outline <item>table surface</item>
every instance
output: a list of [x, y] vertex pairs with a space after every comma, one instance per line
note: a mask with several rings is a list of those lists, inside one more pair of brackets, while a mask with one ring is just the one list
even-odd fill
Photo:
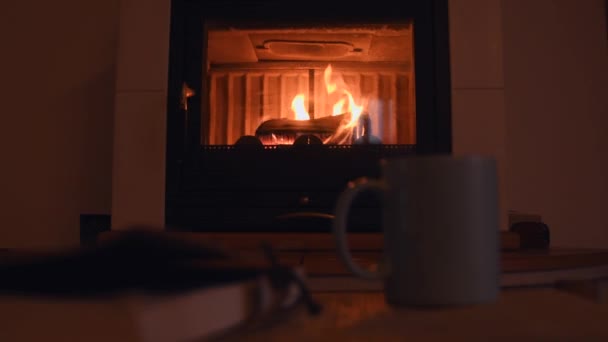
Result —
[[[310, 316], [302, 308], [284, 317], [282, 322], [271, 327], [225, 337], [220, 340], [235, 341], [249, 340], [256, 341], [402, 341], [408, 339], [430, 341], [458, 340], [537, 341], [608, 341], [608, 278], [598, 279], [602, 285], [598, 287], [586, 281], [565, 284], [564, 288], [514, 288], [503, 290], [496, 302], [482, 305], [439, 309], [394, 308], [387, 305], [382, 292], [316, 292], [312, 295], [325, 307], [320, 316]], [[555, 249], [548, 251], [526, 251], [511, 253], [503, 253], [502, 264], [512, 271], [532, 271], [607, 265], [608, 251]], [[0, 310], [1, 327], [14, 326], [16, 316], [22, 317], [23, 327], [15, 326], [14, 331], [35, 336], [45, 329], [26, 329], [32, 322], [27, 306], [18, 305], [9, 310]], [[345, 272], [334, 255], [311, 253], [308, 259], [299, 257], [299, 264], [312, 267], [322, 274], [339, 274]], [[76, 310], [74, 316], [80, 320], [78, 325], [70, 324], [73, 329], [108, 334], [116, 329], [101, 329], [98, 320], [86, 319], [90, 312]], [[50, 329], [55, 329], [54, 320], [41, 314]], [[368, 258], [361, 256], [362, 261], [377, 261], [377, 252]], [[109, 318], [117, 315], [112, 306], [107, 306]], [[7, 332], [0, 329], [0, 336]], [[107, 321], [103, 326], [113, 325]]]
[[[608, 266], [608, 250], [602, 249], [582, 249], [555, 248], [548, 250], [534, 250], [502, 251], [501, 256], [501, 269], [503, 273], [541, 271], [603, 266]], [[306, 268], [309, 275], [328, 275], [349, 274], [335, 251], [308, 252], [301, 255], [294, 252], [280, 254], [286, 264], [297, 264], [298, 262]], [[370, 267], [381, 259], [382, 253], [378, 251], [364, 252], [357, 251], [352, 253], [354, 259], [364, 267]]]
[[441, 341], [450, 340], [477, 341], [481, 340], [502, 341], [608, 341], [608, 303], [598, 303], [573, 294], [552, 289], [513, 289], [502, 292], [496, 302], [482, 305], [439, 309], [394, 308], [386, 304], [382, 293], [316, 293], [315, 298], [325, 306], [320, 316], [311, 316], [303, 311], [295, 312], [283, 322], [272, 327], [226, 337], [220, 340], [283, 341], [402, 341], [406, 340]]

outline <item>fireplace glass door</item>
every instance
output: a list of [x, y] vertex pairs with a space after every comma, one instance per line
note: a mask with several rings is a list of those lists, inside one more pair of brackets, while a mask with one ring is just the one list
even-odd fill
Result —
[[205, 28], [207, 64], [203, 67], [206, 94], [202, 95], [201, 145], [257, 144], [266, 146], [310, 144], [327, 145], [381, 144], [416, 144], [415, 92], [412, 23], [404, 22], [400, 24], [299, 26], [280, 24], [272, 26], [243, 27], [235, 23], [208, 23]]

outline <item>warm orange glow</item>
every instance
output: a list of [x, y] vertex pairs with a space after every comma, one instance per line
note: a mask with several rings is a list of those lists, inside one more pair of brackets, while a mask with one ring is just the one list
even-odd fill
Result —
[[340, 75], [334, 75], [331, 65], [328, 65], [324, 72], [324, 80], [328, 94], [338, 92], [341, 98], [333, 105], [332, 115], [338, 115], [346, 113], [350, 113], [350, 120], [338, 128], [335, 135], [325, 140], [324, 143], [349, 144], [352, 137], [352, 130], [357, 126], [359, 117], [363, 111], [363, 106], [357, 104], [352, 94]]
[[291, 108], [295, 115], [295, 120], [310, 120], [310, 116], [307, 111], [306, 109], [305, 102], [305, 98], [304, 94], [299, 94], [294, 97], [292, 101]]
[[[347, 144], [351, 142], [353, 128], [357, 126], [359, 118], [363, 111], [364, 107], [360, 102], [355, 99], [339, 73], [334, 73], [331, 65], [328, 65], [324, 71], [324, 81], [327, 93], [332, 94], [336, 93], [339, 98], [332, 106], [332, 113], [319, 113], [318, 118], [330, 115], [336, 116], [346, 114], [348, 119], [340, 126], [333, 136], [325, 139], [324, 143]], [[298, 94], [292, 99], [291, 108], [294, 113], [294, 120], [310, 120], [310, 116], [306, 107], [306, 99], [305, 94]]]
[[261, 141], [263, 145], [291, 145], [293, 144], [295, 140], [293, 137], [289, 136], [285, 136], [281, 135], [272, 134], [269, 136], [260, 138]]
[[345, 99], [341, 99], [333, 105], [332, 115], [334, 116], [339, 115], [344, 113], [344, 112], [343, 108], [346, 102]]
[[336, 91], [337, 85], [331, 78], [332, 78], [332, 74], [333, 70], [331, 66], [332, 65], [328, 65], [324, 72], [324, 80], [328, 94], [331, 94]]

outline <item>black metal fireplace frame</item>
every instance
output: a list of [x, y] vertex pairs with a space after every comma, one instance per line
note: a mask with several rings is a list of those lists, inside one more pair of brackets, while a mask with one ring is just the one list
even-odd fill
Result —
[[[378, 159], [411, 154], [451, 153], [451, 118], [448, 17], [448, 0], [374, 0], [372, 5], [364, 7], [345, 1], [327, 1], [309, 0], [301, 4], [277, 0], [246, 1], [242, 0], [172, 0], [171, 17], [167, 111], [166, 186], [166, 223], [169, 229], [207, 231], [271, 231], [287, 229], [291, 231], [326, 231], [326, 224], [316, 224], [315, 219], [325, 222], [324, 215], [331, 211], [331, 204], [339, 190], [351, 176], [378, 176]], [[252, 19], [268, 21], [293, 22], [322, 23], [329, 19], [343, 23], [368, 23], [400, 21], [405, 18], [414, 20], [414, 47], [416, 100], [416, 147], [404, 145], [330, 149], [325, 146], [309, 147], [296, 151], [276, 150], [242, 151], [230, 146], [202, 148], [200, 144], [201, 130], [201, 94], [206, 94], [202, 79], [205, 44], [203, 25], [206, 20], [223, 19], [245, 22]], [[311, 183], [317, 175], [313, 175], [300, 168], [316, 161], [342, 170], [343, 177], [334, 178], [333, 185], [322, 186]], [[357, 221], [363, 223], [353, 229], [359, 231], [369, 231], [368, 217], [376, 216], [377, 206], [363, 198]], [[291, 221], [288, 225], [276, 225], [268, 222], [267, 218], [299, 214], [309, 218], [301, 226]], [[291, 165], [290, 177], [304, 181], [289, 181], [287, 177], [264, 177], [269, 169]], [[183, 110], [182, 86], [186, 82], [196, 94], [188, 102], [188, 111]], [[253, 176], [240, 180], [239, 165], [250, 165], [255, 171]], [[262, 162], [266, 167], [256, 168]]]

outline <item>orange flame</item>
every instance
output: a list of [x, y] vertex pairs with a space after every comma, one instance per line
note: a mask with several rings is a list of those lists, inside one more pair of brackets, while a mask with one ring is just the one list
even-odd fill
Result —
[[344, 113], [344, 112], [343, 108], [346, 102], [347, 101], [343, 98], [337, 101], [333, 106], [332, 115], [334, 116], [339, 115]]
[[328, 94], [331, 94], [336, 91], [337, 87], [336, 83], [332, 81], [332, 73], [333, 69], [330, 64], [329, 64], [324, 71], [324, 80]]
[[[332, 143], [343, 144], [350, 143], [353, 132], [353, 128], [357, 126], [359, 118], [363, 111], [364, 106], [357, 103], [340, 74], [334, 74], [330, 63], [324, 71], [324, 82], [328, 94], [338, 93], [339, 99], [333, 105], [331, 115], [335, 116], [343, 114], [349, 114], [349, 119], [339, 127], [335, 134], [325, 140], [324, 143]], [[295, 120], [310, 120], [310, 116], [306, 108], [306, 99], [305, 94], [297, 94], [293, 99], [291, 105], [291, 109], [294, 113]]]
[[324, 143], [333, 142], [339, 144], [349, 143], [352, 136], [352, 129], [357, 126], [359, 117], [363, 111], [363, 106], [356, 103], [352, 94], [348, 89], [346, 84], [339, 74], [336, 78], [333, 74], [333, 69], [330, 63], [324, 71], [324, 79], [328, 95], [338, 91], [342, 97], [333, 105], [332, 115], [338, 115], [346, 113], [350, 113], [350, 120], [346, 123], [339, 127], [333, 136], [325, 139]]
[[305, 102], [305, 95], [303, 94], [297, 94], [293, 99], [291, 104], [291, 108], [295, 115], [295, 120], [310, 120], [310, 116], [306, 109]]

